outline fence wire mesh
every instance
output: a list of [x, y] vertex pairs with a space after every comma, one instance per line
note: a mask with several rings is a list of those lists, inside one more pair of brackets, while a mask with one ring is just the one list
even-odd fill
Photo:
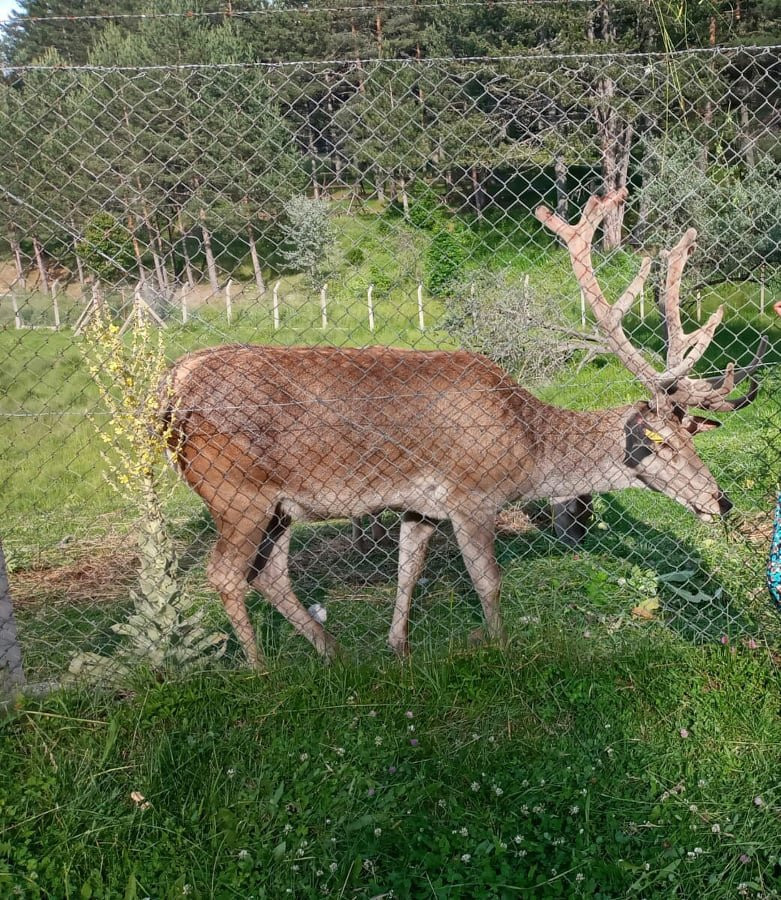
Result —
[[[500, 632], [490, 540], [495, 513], [504, 625], [514, 638], [564, 626], [598, 638], [637, 628], [670, 628], [691, 640], [749, 639], [779, 647], [781, 628], [765, 588], [779, 446], [776, 303], [781, 301], [781, 51], [776, 46], [664, 54], [340, 61], [278, 65], [123, 65], [60, 66], [59, 61], [7, 70], [0, 91], [0, 199], [6, 251], [0, 267], [0, 524], [25, 667], [35, 681], [69, 672], [126, 673], [136, 660], [157, 667], [251, 658], [256, 646], [289, 658], [311, 651], [296, 630], [325, 652], [334, 638], [355, 653], [382, 652], [389, 625], [395, 650], [407, 648], [405, 610], [413, 587], [410, 642], [416, 653], [462, 646], [485, 610], [487, 635]], [[589, 230], [572, 231], [591, 196], [627, 189], [626, 203], [607, 202], [588, 257]], [[729, 411], [730, 364], [747, 367], [748, 401]], [[691, 442], [695, 408], [724, 426]], [[249, 579], [270, 602], [250, 601], [253, 635], [240, 603]], [[720, 524], [703, 523], [726, 506], [722, 490], [736, 507]], [[647, 253], [653, 260], [645, 285], [633, 281]], [[161, 384], [164, 364], [193, 351]], [[534, 212], [543, 203], [561, 217], [544, 223]], [[694, 250], [678, 242], [689, 227], [698, 231]], [[164, 445], [185, 479], [162, 462]], [[289, 539], [292, 589], [284, 572]]]

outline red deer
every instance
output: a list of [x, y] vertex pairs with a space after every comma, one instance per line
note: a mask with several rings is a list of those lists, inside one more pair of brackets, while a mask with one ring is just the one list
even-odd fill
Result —
[[[602, 293], [592, 267], [590, 244], [606, 212], [624, 202], [625, 190], [588, 201], [580, 222], [571, 226], [544, 207], [536, 211], [539, 219], [568, 245], [575, 273], [609, 346], [648, 389], [652, 399], [601, 411], [575, 412], [541, 402], [485, 357], [464, 351], [418, 351], [388, 348], [221, 346], [190, 353], [175, 363], [168, 377], [170, 442], [183, 477], [208, 505], [219, 535], [208, 566], [208, 579], [219, 594], [249, 662], [257, 667], [263, 661], [244, 602], [251, 585], [327, 658], [336, 651], [335, 640], [295, 597], [287, 568], [292, 521], [363, 516], [388, 508], [402, 511], [397, 591], [388, 644], [399, 654], [408, 653], [408, 622], [412, 592], [423, 567], [427, 545], [438, 521], [449, 519], [484, 612], [487, 636], [497, 640], [504, 634], [498, 605], [500, 574], [493, 549], [496, 512], [510, 500], [547, 498], [566, 503], [595, 493], [640, 486], [663, 492], [708, 522], [729, 511], [731, 504], [696, 451], [691, 436], [719, 424], [686, 412], [689, 407], [719, 411], [738, 409], [753, 400], [759, 387], [753, 377], [765, 348], [764, 341], [750, 366], [738, 373], [731, 362], [719, 378], [695, 378], [690, 373], [705, 351], [724, 313], [721, 308], [693, 333], [683, 332], [679, 308], [680, 276], [697, 234], [690, 229], [668, 255], [664, 293], [669, 337], [665, 370], [659, 373], [627, 337], [621, 323], [649, 273], [651, 259], [644, 259], [636, 278], [612, 307]], [[751, 388], [744, 397], [728, 399], [736, 383], [751, 376]]]

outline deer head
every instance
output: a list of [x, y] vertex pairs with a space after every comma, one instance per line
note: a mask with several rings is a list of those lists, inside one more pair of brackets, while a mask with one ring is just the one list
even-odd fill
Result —
[[[594, 273], [591, 251], [594, 234], [607, 212], [623, 204], [628, 194], [626, 187], [601, 197], [591, 196], [577, 224], [569, 224], [543, 205], [534, 214], [545, 226], [563, 240], [569, 251], [574, 272], [597, 323], [597, 328], [605, 343], [650, 392], [651, 400], [636, 405], [625, 423], [625, 464], [640, 484], [673, 497], [707, 521], [728, 511], [732, 506], [695, 450], [691, 437], [699, 432], [718, 427], [720, 423], [689, 412], [693, 409], [721, 412], [737, 410], [754, 401], [759, 387], [754, 376], [768, 346], [764, 335], [749, 366], [738, 370], [730, 362], [722, 375], [710, 378], [693, 377], [694, 366], [703, 357], [724, 315], [721, 305], [698, 330], [688, 333], [683, 330], [680, 312], [681, 280], [685, 263], [694, 249], [697, 236], [696, 229], [688, 229], [672, 250], [662, 253], [666, 268], [662, 297], [668, 335], [666, 365], [660, 372], [627, 337], [622, 321], [643, 288], [651, 269], [651, 257], [644, 257], [637, 275], [615, 303], [608, 303]], [[748, 392], [737, 398], [729, 398], [736, 386], [747, 378], [751, 381]]]

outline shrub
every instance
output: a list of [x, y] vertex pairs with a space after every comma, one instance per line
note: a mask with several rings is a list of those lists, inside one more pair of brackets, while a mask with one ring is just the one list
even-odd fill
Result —
[[110, 213], [102, 212], [94, 215], [86, 225], [82, 240], [77, 244], [76, 251], [87, 269], [103, 282], [114, 283], [124, 278], [135, 269], [135, 260], [132, 236], [129, 230]]
[[334, 243], [334, 234], [330, 219], [330, 211], [327, 203], [302, 196], [295, 196], [286, 203], [284, 209], [288, 222], [281, 227], [286, 247], [281, 253], [285, 261], [293, 270], [306, 273], [313, 289], [321, 287], [325, 275], [328, 255]]
[[440, 296], [446, 293], [448, 289], [462, 274], [465, 261], [465, 252], [463, 244], [451, 230], [442, 228], [435, 234], [428, 249], [425, 262], [426, 284], [428, 291], [434, 296]]
[[390, 275], [386, 269], [372, 264], [370, 271], [370, 283], [374, 285], [374, 290], [376, 294], [388, 294], [394, 285], [394, 280]]
[[413, 198], [409, 208], [409, 215], [408, 219], [411, 225], [422, 230], [433, 230], [441, 224], [441, 211], [439, 197], [430, 187], [424, 186]]
[[365, 256], [362, 250], [358, 247], [352, 247], [344, 255], [345, 260], [350, 266], [357, 267], [365, 260]]
[[443, 327], [465, 348], [484, 354], [526, 383], [546, 381], [564, 366], [572, 354], [572, 348], [562, 332], [567, 326], [564, 315], [548, 300], [542, 301], [529, 285], [514, 280], [512, 275], [483, 272], [468, 283], [461, 283], [453, 289]]

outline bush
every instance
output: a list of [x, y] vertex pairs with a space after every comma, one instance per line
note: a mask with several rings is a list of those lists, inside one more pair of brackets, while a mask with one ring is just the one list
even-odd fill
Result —
[[394, 280], [390, 275], [386, 269], [375, 265], [371, 265], [369, 282], [374, 285], [374, 290], [376, 294], [388, 294], [394, 285]]
[[358, 247], [351, 247], [345, 254], [344, 258], [347, 263], [353, 267], [357, 267], [363, 263], [365, 256], [362, 250]]
[[426, 284], [428, 291], [434, 296], [440, 296], [446, 293], [448, 289], [462, 274], [465, 261], [465, 252], [463, 244], [451, 230], [442, 229], [435, 234], [428, 249], [425, 262]]
[[453, 289], [444, 324], [444, 329], [465, 348], [486, 355], [525, 383], [545, 382], [565, 366], [573, 351], [562, 331], [568, 326], [564, 316], [549, 300], [542, 301], [528, 284], [518, 283], [511, 275], [482, 272], [469, 283], [461, 283]]
[[122, 280], [135, 270], [135, 259], [131, 232], [110, 213], [102, 212], [94, 215], [86, 225], [82, 240], [77, 244], [76, 251], [87, 269], [101, 281], [112, 283]]
[[424, 186], [413, 198], [409, 208], [409, 215], [408, 219], [411, 225], [422, 230], [433, 230], [441, 224], [441, 211], [439, 197], [430, 187]]
[[288, 222], [281, 227], [287, 248], [281, 254], [292, 270], [306, 273], [313, 289], [319, 288], [325, 279], [328, 255], [334, 243], [334, 235], [330, 217], [330, 211], [327, 203], [302, 196], [294, 196], [285, 205], [285, 212]]
[[648, 242], [668, 248], [673, 246], [686, 228], [693, 227], [698, 231], [697, 250], [686, 267], [688, 275], [702, 281], [751, 278], [762, 263], [774, 265], [781, 261], [778, 242], [781, 235], [781, 190], [778, 186], [777, 165], [767, 158], [760, 159], [756, 165], [744, 171], [713, 164], [704, 169], [695, 162], [702, 156], [702, 146], [691, 137], [684, 136], [674, 141], [662, 140], [649, 145], [645, 162], [647, 174], [640, 203], [650, 210]]

